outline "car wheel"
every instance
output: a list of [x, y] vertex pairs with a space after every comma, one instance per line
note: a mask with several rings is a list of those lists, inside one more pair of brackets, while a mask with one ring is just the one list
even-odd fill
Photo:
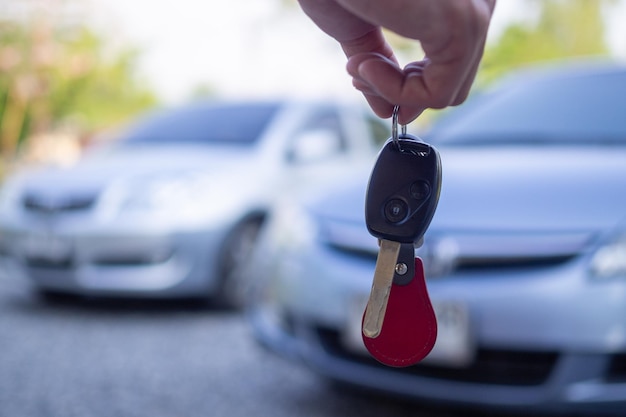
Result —
[[262, 218], [255, 218], [244, 221], [234, 228], [232, 232], [226, 240], [221, 253], [219, 270], [220, 282], [220, 287], [215, 300], [216, 304], [221, 307], [238, 309], [243, 307], [246, 298], [247, 290], [250, 286], [250, 281], [247, 276], [248, 265], [262, 225]]

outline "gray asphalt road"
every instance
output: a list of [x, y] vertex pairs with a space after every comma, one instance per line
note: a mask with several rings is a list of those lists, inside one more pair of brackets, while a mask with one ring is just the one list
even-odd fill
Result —
[[238, 314], [216, 311], [184, 303], [108, 302], [89, 300], [65, 300], [61, 302], [44, 302], [32, 294], [27, 284], [19, 279], [0, 275], [0, 417], [81, 416], [123, 417], [266, 416], [276, 417], [333, 416], [460, 417], [449, 410], [420, 409], [416, 404], [402, 403], [389, 399], [335, 391], [315, 376], [264, 351], [253, 342], [243, 318]]

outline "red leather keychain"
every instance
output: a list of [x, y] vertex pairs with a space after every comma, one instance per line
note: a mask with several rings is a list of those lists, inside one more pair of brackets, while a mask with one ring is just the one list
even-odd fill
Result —
[[422, 261], [418, 256], [414, 261], [414, 275], [408, 283], [402, 285], [394, 283], [391, 288], [384, 319], [380, 333], [375, 337], [369, 337], [363, 334], [363, 341], [367, 349], [374, 358], [386, 365], [396, 367], [404, 367], [416, 364], [429, 354], [435, 343], [437, 335], [437, 324], [435, 314], [427, 292]]

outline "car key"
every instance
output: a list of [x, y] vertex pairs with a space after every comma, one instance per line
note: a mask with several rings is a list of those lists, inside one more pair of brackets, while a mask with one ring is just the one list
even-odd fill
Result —
[[370, 297], [364, 314], [362, 331], [364, 343], [372, 355], [381, 362], [393, 366], [406, 366], [416, 363], [429, 353], [436, 339], [436, 320], [426, 289], [421, 259], [414, 257], [414, 243], [421, 242], [434, 214], [438, 202], [441, 182], [441, 164], [439, 154], [435, 148], [414, 136], [407, 134], [404, 125], [400, 136], [397, 131], [397, 118], [398, 106], [394, 110], [392, 125], [392, 136], [385, 144], [380, 152], [371, 174], [367, 192], [365, 209], [367, 230], [381, 242]]

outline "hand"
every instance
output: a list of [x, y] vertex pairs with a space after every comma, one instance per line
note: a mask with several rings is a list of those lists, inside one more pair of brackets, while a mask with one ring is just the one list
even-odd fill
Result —
[[[305, 12], [320, 28], [339, 42], [348, 59], [347, 70], [353, 78], [353, 85], [362, 92], [375, 113], [381, 117], [390, 117], [395, 105], [400, 106], [398, 119], [401, 124], [406, 124], [418, 117], [426, 108], [441, 108], [462, 103], [467, 98], [482, 56], [488, 29], [496, 0], [299, 0], [301, 6]], [[401, 68], [392, 49], [383, 36], [383, 27], [405, 37], [419, 41], [426, 56]]]

